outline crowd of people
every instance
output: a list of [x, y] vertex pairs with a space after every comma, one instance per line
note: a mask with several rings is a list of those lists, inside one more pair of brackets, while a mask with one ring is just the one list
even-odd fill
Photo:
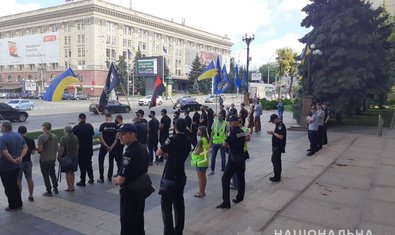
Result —
[[[124, 123], [122, 115], [116, 115], [114, 120], [111, 114], [105, 115], [105, 120], [99, 127], [100, 150], [98, 155], [99, 173], [98, 183], [104, 183], [105, 179], [120, 186], [120, 200], [121, 234], [144, 234], [144, 218], [145, 198], [130, 189], [132, 184], [148, 171], [150, 165], [165, 162], [163, 178], [174, 182], [174, 188], [171, 194], [161, 194], [161, 205], [164, 228], [164, 234], [182, 234], [185, 219], [184, 190], [187, 179], [185, 172], [185, 162], [190, 154], [190, 164], [196, 169], [199, 189], [194, 196], [203, 199], [206, 195], [207, 176], [216, 174], [216, 157], [219, 151], [221, 157], [222, 187], [222, 202], [217, 208], [227, 209], [231, 207], [231, 201], [236, 204], [244, 200], [246, 160], [249, 158], [248, 143], [251, 139], [252, 133], [261, 131], [262, 106], [258, 100], [247, 110], [242, 103], [238, 111], [233, 103], [226, 109], [222, 103], [217, 112], [206, 106], [193, 110], [192, 118], [188, 109], [182, 118], [179, 111], [173, 111], [173, 118], [170, 118], [166, 109], [161, 110], [160, 119], [156, 117], [156, 111], [150, 110], [148, 115], [149, 121], [145, 118], [145, 113], [142, 109], [137, 111], [131, 123]], [[78, 117], [79, 122], [75, 127], [65, 126], [64, 134], [60, 140], [51, 130], [51, 123], [45, 121], [42, 125], [43, 134], [38, 137], [37, 147], [32, 139], [26, 136], [27, 130], [24, 126], [18, 127], [18, 133], [12, 131], [12, 125], [7, 120], [1, 123], [0, 151], [2, 156], [0, 160], [0, 174], [9, 204], [7, 210], [14, 210], [22, 208], [21, 187], [22, 174], [24, 174], [28, 184], [29, 195], [28, 200], [33, 201], [33, 187], [31, 154], [37, 151], [40, 155], [40, 167], [46, 189], [44, 196], [52, 196], [59, 193], [58, 186], [58, 178], [55, 172], [55, 163], [58, 158], [62, 172], [66, 173], [67, 192], [73, 192], [76, 186], [83, 187], [94, 182], [92, 164], [94, 127], [87, 122], [85, 113], [81, 113]], [[272, 182], [280, 182], [282, 169], [281, 156], [285, 151], [287, 133], [282, 118], [283, 107], [279, 107], [279, 115], [273, 113], [268, 121], [275, 125], [274, 130], [266, 133], [272, 136], [272, 160], [274, 176], [269, 178]], [[313, 105], [311, 114], [307, 119], [310, 144], [309, 156], [313, 154], [327, 143], [326, 126], [328, 115], [326, 107], [318, 104], [318, 110]], [[230, 192], [231, 188], [239, 190], [235, 198], [230, 201]], [[80, 168], [80, 181], [75, 183], [75, 172]], [[104, 162], [108, 155], [108, 168], [105, 176]], [[173, 209], [175, 215], [173, 224]]]

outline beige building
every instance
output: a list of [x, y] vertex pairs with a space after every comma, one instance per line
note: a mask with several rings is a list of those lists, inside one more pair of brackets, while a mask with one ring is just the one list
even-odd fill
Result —
[[34, 93], [45, 90], [51, 80], [70, 67], [83, 83], [84, 88], [88, 94], [97, 95], [101, 93], [107, 74], [109, 64], [123, 55], [127, 62], [131, 67], [138, 47], [144, 56], [164, 56], [171, 75], [176, 82], [175, 87], [181, 90], [186, 89], [187, 76], [192, 62], [196, 55], [200, 56], [201, 62], [208, 62], [220, 54], [222, 61], [227, 61], [230, 57], [232, 44], [229, 38], [189, 27], [183, 23], [177, 23], [99, 0], [85, 0], [57, 6], [8, 16], [0, 17], [0, 90], [15, 91], [26, 90], [23, 85], [27, 81], [35, 87]]

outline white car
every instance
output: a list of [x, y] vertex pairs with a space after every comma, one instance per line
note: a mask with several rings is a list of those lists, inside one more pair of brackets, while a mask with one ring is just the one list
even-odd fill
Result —
[[[152, 97], [152, 95], [149, 95], [142, 98], [138, 101], [139, 106], [149, 105], [151, 101]], [[156, 99], [156, 103], [157, 105], [161, 105], [163, 104], [163, 100], [161, 96], [158, 96]]]
[[7, 102], [6, 103], [12, 107], [16, 109], [25, 110], [30, 110], [34, 109], [34, 103], [32, 101], [25, 99], [12, 99]]

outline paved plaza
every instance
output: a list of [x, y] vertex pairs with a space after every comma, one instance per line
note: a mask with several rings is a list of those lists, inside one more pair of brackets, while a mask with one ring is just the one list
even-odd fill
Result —
[[[268, 179], [272, 174], [272, 166], [270, 161], [271, 147], [271, 139], [264, 131], [273, 129], [273, 125], [266, 122], [270, 113], [266, 111], [262, 121], [262, 133], [254, 133], [249, 148], [251, 158], [247, 163], [245, 200], [228, 210], [214, 208], [221, 202], [221, 174], [218, 170], [214, 176], [208, 176], [207, 195], [204, 199], [192, 197], [199, 190], [196, 173], [187, 160], [186, 166], [188, 179], [185, 190], [186, 220], [184, 235], [213, 234], [272, 234], [294, 230], [321, 230], [331, 231], [348, 230], [352, 231], [371, 230], [373, 235], [395, 235], [395, 130], [385, 130], [383, 137], [375, 137], [375, 128], [332, 128], [329, 133], [330, 143], [322, 150], [311, 158], [305, 156], [308, 143], [306, 131], [289, 131], [288, 135], [286, 153], [283, 157], [283, 180], [279, 183], [272, 183]], [[60, 186], [60, 193], [53, 197], [42, 197], [45, 189], [38, 165], [38, 156], [34, 155], [33, 175], [35, 184], [34, 202], [28, 202], [26, 181], [23, 181], [23, 209], [15, 212], [0, 211], [0, 235], [29, 234], [119, 234], [119, 201], [118, 188], [109, 182], [103, 184], [95, 183], [82, 188], [77, 187], [75, 192], [63, 192], [66, 187], [64, 174]], [[146, 200], [145, 217], [145, 230], [148, 235], [161, 235], [163, 227], [160, 206], [160, 196], [155, 192]], [[157, 189], [163, 169], [163, 165], [155, 165], [149, 167], [149, 174]], [[2, 186], [0, 186], [0, 207], [6, 208], [7, 204]], [[93, 158], [96, 180], [98, 176], [97, 150]], [[286, 119], [286, 126], [292, 124], [291, 119]], [[217, 157], [217, 169], [219, 169], [220, 157]], [[231, 198], [235, 197], [236, 191], [231, 191]], [[292, 115], [287, 112], [286, 117]], [[79, 178], [79, 172], [75, 175]]]

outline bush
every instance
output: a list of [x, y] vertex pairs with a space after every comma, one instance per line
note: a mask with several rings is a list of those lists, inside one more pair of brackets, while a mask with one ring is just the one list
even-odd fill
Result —
[[275, 100], [272, 100], [270, 101], [266, 99], [263, 99], [260, 101], [263, 109], [266, 110], [275, 110], [277, 109], [277, 105], [279, 103]]
[[303, 102], [301, 98], [296, 98], [295, 101], [296, 102], [292, 105], [293, 117], [299, 124], [299, 122], [302, 116]]

